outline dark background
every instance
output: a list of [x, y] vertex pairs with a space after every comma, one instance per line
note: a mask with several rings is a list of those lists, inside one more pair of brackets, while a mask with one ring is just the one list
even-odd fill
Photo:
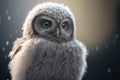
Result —
[[[92, 49], [88, 47], [89, 51], [89, 55], [87, 59], [88, 65], [87, 72], [84, 77], [83, 80], [120, 80], [120, 5], [119, 0], [118, 1], [115, 8], [116, 13], [114, 18], [115, 24], [115, 29], [111, 36], [109, 38], [104, 44], [105, 45], [100, 47], [98, 46], [97, 46], [93, 48]], [[9, 58], [7, 57], [10, 50], [11, 50], [13, 41], [17, 38], [21, 36], [22, 32], [21, 28], [25, 18], [28, 12], [35, 4], [39, 2], [39, 1], [34, 2], [36, 3], [31, 3], [35, 1], [34, 0], [29, 2], [29, 0], [23, 0], [19, 1], [11, 0], [12, 1], [5, 0], [1, 0], [0, 3], [0, 39], [0, 80], [11, 80], [8, 68]], [[25, 5], [29, 5], [27, 6], [25, 8]], [[105, 0], [108, 1], [109, 4], [109, 0]], [[110, 29], [106, 30], [109, 31], [109, 30]]]

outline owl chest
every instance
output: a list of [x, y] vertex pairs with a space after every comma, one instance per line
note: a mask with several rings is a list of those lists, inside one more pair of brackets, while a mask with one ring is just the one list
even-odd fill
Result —
[[51, 47], [47, 46], [46, 47], [40, 48], [39, 47], [36, 53], [35, 60], [36, 64], [37, 62], [36, 61], [37, 59], [39, 66], [41, 63], [41, 66], [45, 66], [43, 67], [48, 66], [52, 68], [54, 68], [58, 66], [56, 65], [63, 67], [61, 66], [69, 65], [69, 66], [75, 63], [76, 62], [78, 62], [80, 58], [79, 53], [76, 49], [69, 48], [60, 46], [49, 46]]
[[[39, 76], [39, 79], [46, 78], [52, 78], [50, 77], [57, 79], [55, 78], [67, 79], [69, 77], [74, 75], [75, 76], [76, 74], [80, 74], [78, 72], [78, 70], [80, 66], [80, 59], [79, 55], [75, 52], [73, 52], [77, 50], [70, 48], [66, 48], [65, 50], [65, 47], [57, 46], [45, 46], [41, 47], [38, 47], [37, 52], [35, 53], [36, 55], [33, 62], [32, 66], [29, 68], [33, 75], [31, 76], [40, 75], [42, 76]], [[30, 72], [28, 75], [31, 74]], [[37, 74], [36, 72], [37, 70]]]

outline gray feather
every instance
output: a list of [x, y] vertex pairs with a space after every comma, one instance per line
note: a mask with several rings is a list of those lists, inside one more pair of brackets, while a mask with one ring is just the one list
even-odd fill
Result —
[[88, 53], [84, 50], [86, 50], [84, 45], [81, 43], [76, 41], [66, 42], [68, 43], [59, 44], [52, 42], [47, 41], [43, 41], [43, 42], [38, 43], [38, 45], [35, 55], [36, 53], [36, 55], [31, 66], [29, 67], [27, 71], [26, 78], [25, 80], [80, 80], [82, 77], [84, 73], [87, 66], [86, 65], [86, 53]]

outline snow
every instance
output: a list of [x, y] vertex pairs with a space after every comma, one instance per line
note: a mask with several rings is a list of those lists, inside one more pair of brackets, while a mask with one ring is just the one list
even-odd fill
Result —
[[8, 20], [10, 21], [11, 20], [11, 16], [8, 16]]
[[6, 45], [8, 46], [9, 45], [9, 41], [6, 41]]
[[107, 72], [108, 70], [108, 73], [111, 73], [111, 68], [108, 68]]
[[97, 52], [99, 49], [99, 47], [97, 45], [95, 49], [96, 49]]
[[20, 29], [23, 30], [23, 27]]
[[5, 48], [2, 48], [2, 51], [5, 51]]

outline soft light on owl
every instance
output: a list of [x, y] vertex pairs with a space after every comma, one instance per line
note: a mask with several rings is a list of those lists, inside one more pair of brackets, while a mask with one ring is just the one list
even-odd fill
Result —
[[15, 41], [13, 47], [12, 51], [10, 52], [9, 56], [11, 59], [10, 64], [9, 62], [9, 67], [12, 78], [12, 80], [81, 80], [86, 70], [87, 65], [86, 64], [86, 60], [87, 52], [86, 48], [82, 43], [77, 40], [75, 35], [76, 31], [74, 16], [73, 15], [69, 8], [61, 4], [49, 2], [39, 4], [32, 9], [29, 13], [24, 23], [23, 28], [23, 36]]

